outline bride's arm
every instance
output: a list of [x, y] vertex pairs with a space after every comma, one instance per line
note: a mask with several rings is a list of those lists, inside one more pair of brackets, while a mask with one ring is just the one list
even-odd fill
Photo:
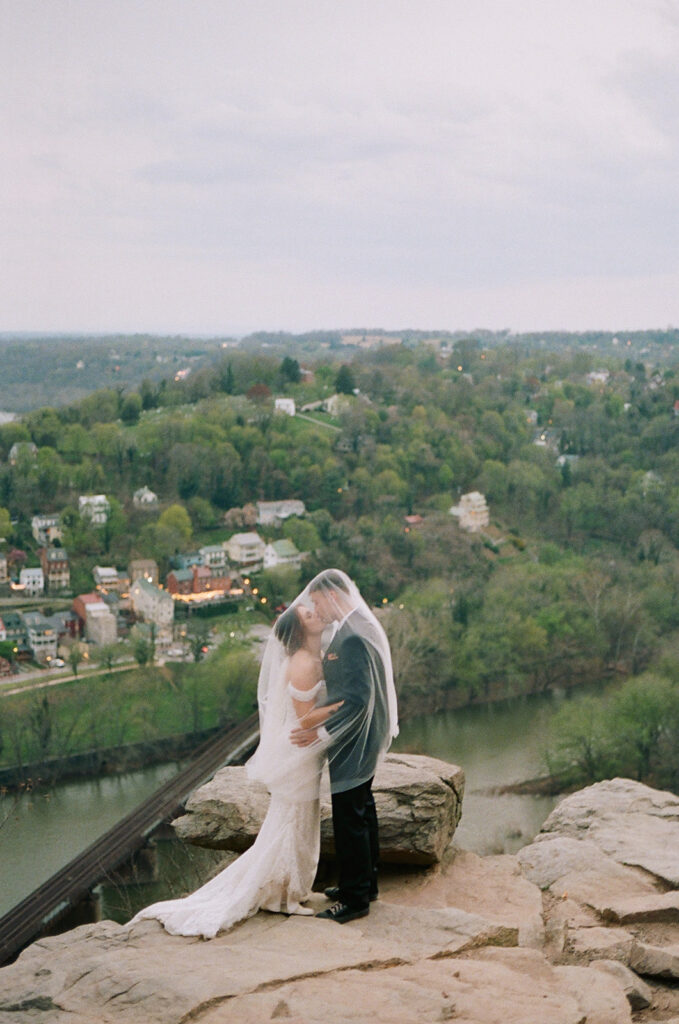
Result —
[[[314, 729], [326, 723], [330, 716], [336, 712], [341, 707], [344, 702], [340, 701], [333, 704], [317, 707], [313, 707], [301, 715], [296, 705], [295, 709], [301, 726], [307, 729]], [[297, 703], [302, 707], [301, 701]]]
[[[317, 664], [302, 651], [294, 654], [290, 660], [289, 667], [289, 681], [294, 689], [299, 692], [312, 691], [318, 681], [317, 677], [318, 671]], [[308, 729], [314, 729], [325, 723], [330, 716], [341, 706], [342, 702], [320, 707], [315, 707], [315, 694], [307, 700], [302, 700], [292, 696], [293, 707], [301, 727]]]

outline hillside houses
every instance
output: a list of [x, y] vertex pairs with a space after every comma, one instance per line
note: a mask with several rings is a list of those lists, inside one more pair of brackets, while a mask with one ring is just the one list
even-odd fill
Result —
[[83, 495], [79, 496], [78, 503], [79, 510], [81, 517], [89, 519], [92, 524], [99, 526], [103, 525], [107, 522], [110, 511], [110, 504], [105, 494], [97, 495]]
[[145, 485], [134, 492], [132, 501], [135, 508], [148, 511], [152, 511], [158, 508], [159, 501], [157, 495]]
[[133, 610], [137, 616], [162, 631], [170, 630], [174, 617], [174, 602], [169, 592], [155, 585], [145, 578], [141, 577], [136, 579], [130, 586], [130, 602]]
[[167, 590], [175, 600], [201, 601], [216, 600], [221, 599], [231, 592], [232, 582], [231, 576], [223, 570], [213, 570], [208, 565], [193, 565], [189, 568], [171, 570], [166, 579]]
[[261, 570], [263, 566], [264, 554], [266, 545], [256, 532], [246, 532], [234, 534], [224, 545], [231, 563], [238, 567], [240, 573], [253, 573]]
[[38, 550], [42, 569], [48, 592], [52, 594], [70, 589], [70, 567], [68, 554], [63, 547], [45, 547]]
[[52, 544], [56, 540], [62, 540], [63, 536], [60, 524], [60, 517], [56, 514], [39, 514], [32, 517], [31, 524], [31, 531], [34, 538], [39, 545], [45, 547]]
[[19, 576], [19, 582], [18, 589], [28, 596], [38, 596], [43, 594], [45, 587], [45, 578], [42, 568], [21, 568]]
[[471, 533], [480, 532], [484, 527], [489, 525], [489, 511], [485, 497], [478, 490], [461, 496], [459, 504], [450, 508], [450, 514], [456, 517], [461, 528]]
[[152, 559], [138, 558], [130, 561], [128, 568], [128, 573], [130, 584], [134, 583], [139, 578], [145, 579], [152, 583], [157, 585], [159, 581], [159, 568], [157, 562]]
[[288, 539], [281, 539], [267, 544], [265, 550], [263, 560], [263, 565], [264, 569], [274, 568], [279, 566], [286, 565], [296, 568], [301, 567], [302, 555], [292, 541]]
[[258, 501], [256, 505], [257, 509], [257, 524], [261, 526], [269, 526], [280, 527], [284, 521], [293, 516], [301, 517], [306, 514], [306, 509], [303, 501], [295, 499], [276, 501]]

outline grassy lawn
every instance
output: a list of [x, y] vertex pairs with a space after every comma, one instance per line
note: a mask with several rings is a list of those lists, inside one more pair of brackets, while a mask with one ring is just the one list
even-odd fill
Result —
[[172, 664], [132, 668], [112, 674], [100, 673], [64, 683], [57, 687], [6, 697], [0, 705], [0, 765], [8, 766], [100, 748], [156, 739], [210, 728], [245, 717], [253, 711], [256, 703], [257, 662], [245, 645], [236, 641], [223, 645], [200, 664]]

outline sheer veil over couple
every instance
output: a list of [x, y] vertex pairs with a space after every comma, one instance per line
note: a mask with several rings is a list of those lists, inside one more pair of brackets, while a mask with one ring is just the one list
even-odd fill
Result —
[[334, 905], [317, 916], [343, 923], [368, 914], [370, 901], [377, 899], [378, 826], [371, 786], [376, 767], [398, 731], [396, 698], [389, 646], [383, 629], [346, 573], [331, 568], [315, 577], [276, 622], [264, 652], [258, 686], [261, 742], [246, 768], [250, 777], [265, 784], [271, 795], [269, 808], [255, 844], [213, 879], [185, 898], [157, 903], [141, 911], [129, 924], [144, 918], [158, 919], [171, 934], [211, 937], [262, 909], [290, 914], [313, 914], [305, 905], [316, 873], [320, 844], [320, 779], [326, 763], [329, 769], [339, 886], [326, 890]]

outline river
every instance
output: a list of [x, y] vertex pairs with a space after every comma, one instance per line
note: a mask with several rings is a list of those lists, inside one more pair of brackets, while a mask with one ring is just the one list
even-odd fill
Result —
[[[492, 794], [492, 788], [538, 776], [544, 772], [542, 760], [546, 728], [561, 698], [543, 695], [415, 718], [404, 723], [394, 747], [396, 751], [426, 754], [462, 765], [467, 777], [462, 819], [455, 836], [461, 846], [480, 853], [513, 852], [530, 841], [556, 802], [556, 798]], [[0, 835], [0, 915], [5, 913], [173, 775], [177, 765], [163, 765], [113, 778], [65, 783], [49, 790], [39, 790], [15, 800], [6, 794], [0, 801]], [[177, 841], [164, 839], [157, 841], [160, 882], [121, 890], [104, 886], [104, 914], [123, 921], [136, 907], [195, 885], [225, 855], [186, 847]]]

